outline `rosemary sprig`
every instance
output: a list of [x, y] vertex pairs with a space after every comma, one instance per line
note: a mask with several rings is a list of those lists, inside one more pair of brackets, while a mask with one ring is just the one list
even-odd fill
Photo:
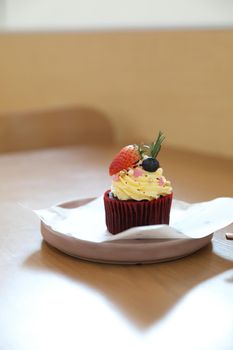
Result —
[[160, 130], [156, 140], [150, 145], [150, 153], [151, 157], [156, 158], [161, 148], [161, 145], [165, 138], [164, 134], [163, 134]]

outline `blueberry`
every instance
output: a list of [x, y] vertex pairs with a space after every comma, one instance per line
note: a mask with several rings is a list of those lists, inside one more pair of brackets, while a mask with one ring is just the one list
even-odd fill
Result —
[[145, 159], [144, 159], [142, 163], [142, 165], [143, 169], [149, 172], [155, 172], [159, 167], [160, 166], [158, 160], [154, 158], [150, 157]]

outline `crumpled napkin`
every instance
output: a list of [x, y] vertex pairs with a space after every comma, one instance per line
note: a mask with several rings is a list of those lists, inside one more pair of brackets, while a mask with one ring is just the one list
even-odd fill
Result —
[[125, 239], [180, 239], [178, 238], [197, 239], [207, 236], [229, 225], [233, 222], [233, 198], [218, 198], [210, 201], [192, 204], [176, 200], [173, 200], [170, 217], [170, 225], [158, 225], [134, 227], [124, 231], [116, 235], [109, 233], [105, 224], [105, 214], [103, 201], [103, 197], [101, 196], [85, 205], [72, 209], [68, 209], [58, 206], [54, 206], [50, 208], [38, 210], [34, 210], [34, 213], [48, 226], [54, 231], [80, 239], [93, 242], [101, 242]]

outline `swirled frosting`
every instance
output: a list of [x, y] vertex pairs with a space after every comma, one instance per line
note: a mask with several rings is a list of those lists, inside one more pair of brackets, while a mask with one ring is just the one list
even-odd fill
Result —
[[125, 171], [121, 171], [117, 174], [113, 176], [111, 190], [114, 196], [121, 200], [128, 200], [132, 199], [137, 201], [144, 200], [153, 200], [166, 195], [171, 194], [172, 190], [171, 184], [163, 175], [163, 169], [159, 168], [154, 172], [150, 172], [146, 171], [140, 167], [136, 167], [136, 168]]

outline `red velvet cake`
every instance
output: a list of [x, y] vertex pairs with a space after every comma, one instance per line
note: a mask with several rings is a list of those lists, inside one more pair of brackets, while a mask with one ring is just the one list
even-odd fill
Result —
[[163, 171], [157, 159], [164, 137], [161, 131], [156, 140], [150, 145], [129, 145], [124, 147], [115, 157], [109, 167], [109, 173], [112, 177], [112, 183], [111, 190], [106, 191], [104, 195], [104, 199], [106, 223], [108, 229], [112, 234], [116, 234], [132, 227], [138, 226], [162, 224], [169, 224], [169, 219], [172, 200], [172, 188], [170, 183], [163, 175]]

